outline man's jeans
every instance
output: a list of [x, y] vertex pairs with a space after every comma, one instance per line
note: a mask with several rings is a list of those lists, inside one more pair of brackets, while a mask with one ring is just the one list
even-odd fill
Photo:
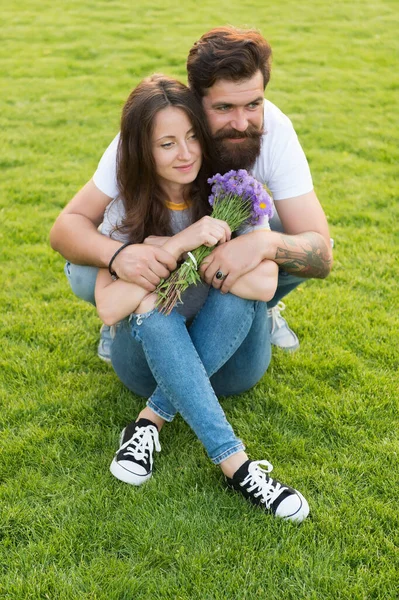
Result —
[[98, 272], [98, 268], [84, 265], [76, 265], [67, 261], [64, 267], [64, 272], [75, 295], [79, 298], [94, 305], [95, 307], [95, 285]]

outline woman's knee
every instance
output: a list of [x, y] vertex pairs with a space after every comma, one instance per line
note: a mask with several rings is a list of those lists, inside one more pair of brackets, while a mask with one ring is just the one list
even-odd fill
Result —
[[211, 288], [209, 292], [208, 297], [204, 305], [197, 315], [195, 319], [202, 318], [214, 319], [216, 316], [219, 322], [230, 323], [240, 322], [244, 318], [253, 319], [255, 314], [257, 302], [255, 301], [242, 298], [230, 293], [222, 294], [219, 289]]
[[262, 377], [263, 373], [262, 375], [257, 377], [247, 378], [245, 381], [241, 380], [234, 380], [219, 382], [215, 381], [215, 383], [211, 380], [215, 394], [219, 397], [220, 396], [230, 396], [239, 395], [249, 391], [250, 390], [255, 387]]
[[248, 363], [244, 366], [240, 360], [235, 365], [234, 356], [232, 362], [229, 362], [211, 377], [211, 383], [217, 396], [223, 396], [238, 395], [247, 392], [257, 385], [267, 371], [271, 360], [271, 352], [265, 352], [265, 354], [251, 364]]

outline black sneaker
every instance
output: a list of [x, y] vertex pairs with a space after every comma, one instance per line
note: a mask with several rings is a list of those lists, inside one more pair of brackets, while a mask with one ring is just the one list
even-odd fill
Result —
[[[274, 516], [293, 521], [300, 522], [304, 520], [309, 513], [309, 507], [305, 498], [296, 490], [283, 484], [267, 475], [274, 469], [268, 461], [252, 461], [248, 460], [236, 471], [232, 478], [226, 478], [228, 486], [240, 492], [254, 504], [259, 506], [265, 510], [271, 512]], [[260, 465], [268, 467], [263, 470]]]
[[122, 432], [120, 442], [120, 446], [110, 466], [110, 471], [115, 477], [124, 482], [134, 485], [140, 485], [150, 479], [152, 472], [154, 445], [156, 451], [160, 452], [161, 448], [159, 442], [158, 429], [154, 423], [147, 419], [142, 418], [135, 422], [130, 423]]

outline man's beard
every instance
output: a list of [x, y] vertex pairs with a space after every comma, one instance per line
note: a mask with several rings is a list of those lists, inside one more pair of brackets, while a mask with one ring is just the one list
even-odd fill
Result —
[[[232, 129], [226, 130], [224, 129], [216, 133], [212, 138], [213, 144], [214, 168], [219, 172], [225, 172], [230, 170], [247, 169], [252, 167], [260, 153], [263, 132], [253, 125], [249, 125], [246, 131], [242, 132]], [[244, 141], [237, 143], [230, 143], [228, 139], [241, 139]]]

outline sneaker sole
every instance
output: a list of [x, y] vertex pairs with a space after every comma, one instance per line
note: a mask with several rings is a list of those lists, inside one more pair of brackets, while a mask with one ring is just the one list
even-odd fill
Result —
[[104, 362], [108, 363], [106, 364], [111, 364], [111, 358], [108, 356], [102, 355], [99, 353], [97, 353], [98, 357], [99, 358]]
[[110, 472], [119, 480], [128, 484], [136, 486], [140, 486], [151, 478], [152, 472], [146, 475], [141, 475], [135, 474], [129, 471], [120, 465], [114, 458], [110, 466]]
[[289, 347], [285, 347], [280, 345], [276, 343], [271, 342], [271, 344], [277, 348], [281, 349], [282, 351], [289, 352], [294, 352], [298, 349], [300, 345], [299, 340], [298, 343], [294, 345]]

